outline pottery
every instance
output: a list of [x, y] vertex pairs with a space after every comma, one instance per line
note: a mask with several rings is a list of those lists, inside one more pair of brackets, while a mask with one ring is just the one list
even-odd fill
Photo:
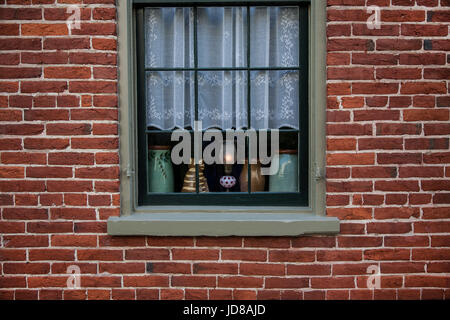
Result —
[[174, 192], [174, 177], [172, 164], [170, 150], [168, 146], [149, 146], [148, 158], [148, 180], [149, 192], [154, 193], [169, 193]]
[[[183, 193], [195, 193], [196, 191], [196, 167], [193, 160], [191, 158], [191, 162], [190, 164], [187, 172], [184, 178], [184, 180], [182, 190]], [[204, 192], [209, 192], [207, 181], [203, 171], [204, 171], [204, 164], [202, 160], [199, 165], [199, 192], [203, 193]]]
[[229, 191], [229, 189], [230, 189], [236, 185], [237, 181], [237, 179], [233, 176], [223, 176], [220, 180], [220, 185]]
[[[255, 164], [250, 164], [251, 172], [251, 192], [264, 192], [265, 186], [265, 176], [261, 174], [261, 165], [259, 162]], [[241, 172], [240, 177], [240, 192], [248, 192], [248, 160], [246, 159]]]
[[298, 192], [298, 156], [296, 150], [280, 150], [278, 155], [275, 156], [279, 158], [279, 167], [277, 172], [273, 175], [269, 176], [269, 192]]

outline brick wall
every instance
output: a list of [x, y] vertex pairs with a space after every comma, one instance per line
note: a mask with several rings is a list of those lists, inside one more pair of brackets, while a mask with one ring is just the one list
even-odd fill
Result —
[[[328, 0], [328, 24], [327, 214], [341, 218], [341, 233], [337, 236], [315, 236], [287, 238], [111, 237], [106, 234], [106, 219], [119, 213], [119, 186], [116, 24], [115, 0], [0, 0], [0, 295], [0, 299], [217, 299], [359, 299], [441, 299], [450, 297], [450, 240], [449, 59], [450, 43], [448, 32], [450, 17], [450, 0]], [[66, 7], [71, 4], [81, 4], [81, 30], [68, 30]], [[368, 5], [381, 6], [381, 29], [369, 30], [366, 25]], [[77, 265], [82, 273], [80, 290], [67, 289], [67, 267]], [[381, 269], [381, 289], [367, 289], [367, 268], [373, 264]]]

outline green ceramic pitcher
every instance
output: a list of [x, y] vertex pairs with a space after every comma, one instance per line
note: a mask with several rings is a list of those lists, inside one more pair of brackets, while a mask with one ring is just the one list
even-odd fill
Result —
[[277, 173], [274, 175], [269, 176], [269, 192], [298, 192], [298, 156], [296, 150], [280, 150], [277, 156], [279, 159], [279, 167]]
[[171, 159], [171, 154], [169, 146], [149, 146], [148, 158], [148, 178], [149, 192], [154, 193], [169, 193], [174, 192], [174, 176], [172, 164]]

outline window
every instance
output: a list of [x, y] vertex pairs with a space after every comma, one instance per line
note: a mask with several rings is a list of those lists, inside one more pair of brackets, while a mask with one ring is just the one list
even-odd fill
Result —
[[[138, 85], [138, 97], [139, 205], [202, 205], [207, 204], [224, 205], [287, 206], [308, 204], [308, 31], [308, 7], [305, 3], [294, 6], [196, 6], [144, 7], [136, 10]], [[170, 156], [178, 141], [171, 141], [171, 134], [175, 128], [186, 129], [191, 146], [182, 151], [190, 153], [182, 164], [175, 165]], [[194, 142], [199, 144], [201, 159], [205, 159], [204, 153], [219, 145], [210, 155], [220, 154], [219, 161], [227, 151], [235, 158], [234, 163], [223, 164], [217, 161], [189, 166], [194, 150]], [[269, 149], [280, 153], [277, 159], [279, 171], [272, 175], [264, 175], [261, 166], [271, 166], [270, 157], [263, 161], [260, 157], [262, 145]], [[221, 132], [220, 142], [194, 139], [195, 120], [205, 129], [215, 129]], [[272, 138], [278, 140], [279, 149], [270, 145]], [[229, 138], [240, 129], [241, 139]], [[236, 150], [239, 145], [242, 149], [240, 160]], [[253, 146], [257, 153], [251, 157], [250, 150]], [[219, 147], [227, 142], [230, 150]], [[272, 133], [274, 129], [280, 130], [278, 134]], [[267, 135], [260, 132], [267, 129]]]
[[[324, 184], [323, 180], [325, 83], [323, 51], [315, 57], [316, 50], [325, 50], [324, 20], [319, 23], [310, 23], [311, 18], [325, 19], [325, 1], [240, 2], [229, 0], [218, 4], [205, 0], [193, 3], [169, 1], [133, 0], [119, 7], [119, 34], [121, 85], [119, 101], [121, 106], [121, 164], [123, 171], [121, 186], [121, 216], [108, 220], [108, 233], [120, 235], [144, 234], [155, 235], [295, 235], [306, 233], [337, 232], [339, 227], [337, 219], [324, 216]], [[213, 160], [222, 159], [225, 163], [208, 160], [208, 153]], [[175, 154], [184, 161], [172, 161]], [[324, 82], [316, 85], [313, 78]]]

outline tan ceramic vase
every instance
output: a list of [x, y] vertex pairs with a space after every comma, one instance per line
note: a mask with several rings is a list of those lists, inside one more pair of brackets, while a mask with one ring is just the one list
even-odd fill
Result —
[[[265, 184], [265, 176], [261, 174], [261, 165], [259, 162], [256, 164], [250, 164], [251, 170], [251, 192], [264, 192]], [[240, 177], [240, 188], [241, 192], [248, 192], [248, 160], [245, 160], [242, 171]]]
[[[196, 191], [196, 167], [193, 160], [191, 160], [191, 163], [185, 176], [183, 185], [182, 190], [183, 193], [195, 193]], [[199, 165], [199, 192], [209, 192], [208, 186], [206, 178], [203, 173], [204, 169], [204, 164], [202, 161]]]

